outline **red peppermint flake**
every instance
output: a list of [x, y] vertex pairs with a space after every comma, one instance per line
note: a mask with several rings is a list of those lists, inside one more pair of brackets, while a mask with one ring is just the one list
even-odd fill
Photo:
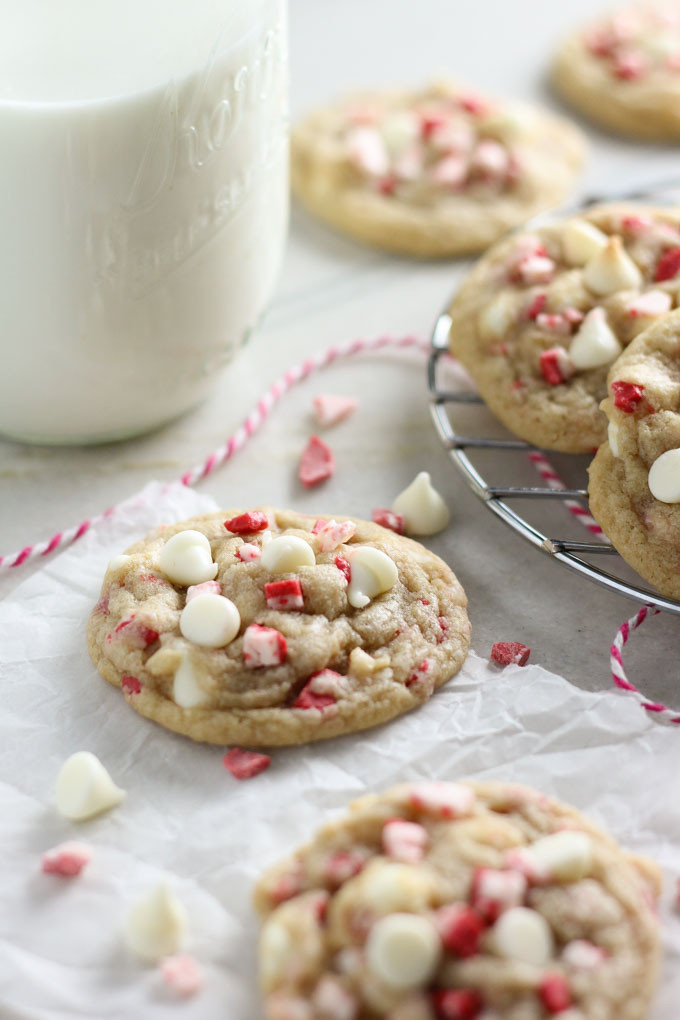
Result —
[[265, 596], [268, 608], [277, 610], [293, 610], [302, 609], [304, 605], [304, 598], [301, 583], [297, 577], [285, 580], [266, 583], [264, 587]]
[[430, 670], [430, 663], [428, 659], [424, 659], [415, 669], [410, 675], [406, 683], [407, 688], [420, 683], [426, 679], [426, 675]]
[[382, 830], [382, 845], [384, 853], [393, 859], [410, 864], [415, 864], [423, 859], [428, 841], [427, 830], [420, 824], [397, 818], [387, 820]]
[[475, 795], [471, 788], [459, 783], [431, 780], [412, 783], [409, 793], [409, 800], [412, 807], [435, 817], [447, 819], [453, 819], [468, 815], [474, 803]]
[[643, 234], [649, 230], [653, 225], [652, 220], [646, 217], [634, 215], [622, 217], [622, 229], [626, 232], [633, 234]]
[[440, 633], [437, 639], [437, 643], [442, 643], [445, 639], [450, 627], [449, 621], [446, 617], [440, 616], [437, 621], [440, 629]]
[[573, 373], [573, 367], [567, 351], [561, 347], [555, 347], [542, 352], [540, 356], [539, 366], [543, 379], [550, 385], [556, 386], [561, 384], [569, 379]]
[[267, 769], [271, 763], [270, 756], [256, 752], [237, 748], [233, 748], [223, 756], [222, 763], [235, 779], [242, 780], [252, 778]]
[[42, 857], [41, 867], [43, 873], [57, 875], [61, 877], [74, 877], [80, 874], [92, 858], [92, 849], [86, 844], [74, 841], [63, 843], [45, 852]]
[[337, 888], [362, 871], [366, 864], [366, 858], [357, 852], [349, 851], [339, 851], [332, 854], [323, 862], [323, 878], [333, 888]]
[[120, 639], [130, 646], [140, 648], [145, 648], [158, 641], [159, 636], [158, 632], [135, 619], [135, 615], [133, 613], [131, 616], [119, 622], [112, 633], [108, 635], [107, 641], [110, 642], [116, 639]]
[[266, 514], [260, 511], [249, 511], [236, 516], [224, 522], [225, 529], [234, 534], [249, 533], [254, 533], [265, 530], [269, 527], [269, 521]]
[[478, 992], [470, 989], [448, 989], [434, 992], [432, 1000], [438, 1020], [477, 1020], [483, 1008], [484, 1004], [482, 999]]
[[345, 578], [349, 585], [351, 578], [351, 567], [349, 561], [345, 558], [341, 556], [337, 556], [334, 561], [335, 565]]
[[636, 410], [643, 399], [644, 391], [644, 386], [620, 380], [616, 380], [611, 384], [611, 388], [614, 399], [614, 406], [626, 413], [632, 413]]
[[614, 65], [614, 72], [617, 77], [622, 80], [635, 80], [644, 76], [647, 71], [647, 66], [642, 55], [634, 51], [627, 52], [616, 54]]
[[387, 508], [378, 508], [373, 510], [372, 514], [372, 518], [375, 523], [391, 530], [398, 534], [405, 534], [405, 519], [403, 515], [394, 512]]
[[245, 664], [250, 669], [280, 665], [285, 661], [287, 653], [287, 640], [277, 629], [251, 623], [244, 632], [242, 649]]
[[319, 693], [315, 692], [312, 688], [312, 681], [310, 680], [302, 689], [293, 703], [292, 708], [308, 710], [313, 709], [322, 711], [336, 704], [336, 700], [332, 695]]
[[304, 487], [313, 487], [330, 478], [335, 470], [335, 461], [333, 453], [326, 443], [317, 436], [312, 436], [302, 454], [299, 466], [298, 476]]
[[570, 1008], [573, 1003], [571, 992], [567, 981], [561, 974], [553, 973], [544, 976], [539, 987], [539, 997], [543, 1005], [550, 1014], [558, 1014]]
[[312, 534], [314, 535], [319, 533], [325, 529], [329, 523], [329, 522], [323, 519], [317, 519], [312, 529]]
[[420, 118], [420, 126], [421, 136], [424, 141], [428, 140], [438, 131], [442, 130], [447, 125], [447, 118], [441, 115], [431, 114], [422, 114]]
[[397, 181], [395, 175], [389, 175], [380, 179], [378, 186], [379, 193], [387, 197], [391, 196], [396, 192]]
[[236, 558], [243, 562], [255, 562], [261, 558], [262, 551], [260, 547], [254, 543], [245, 543], [236, 550]]
[[140, 693], [142, 689], [142, 683], [134, 676], [127, 675], [122, 677], [121, 682], [121, 687], [124, 693], [128, 695], [135, 695]]
[[435, 923], [438, 930], [445, 950], [450, 953], [461, 958], [467, 958], [477, 953], [486, 927], [484, 919], [471, 907], [466, 904], [462, 903], [442, 907], [436, 912]]
[[677, 275], [680, 270], [680, 247], [675, 247], [665, 252], [660, 259], [657, 265], [654, 279], [657, 282], [664, 282], [672, 279]]
[[523, 644], [518, 642], [505, 642], [501, 641], [493, 644], [491, 651], [491, 659], [498, 664], [503, 665], [515, 664], [521, 666], [525, 665], [529, 658], [530, 654], [530, 648]]
[[178, 996], [182, 998], [187, 998], [197, 993], [202, 988], [204, 979], [202, 970], [194, 958], [187, 954], [179, 954], [167, 957], [161, 962], [161, 974], [166, 985]]
[[473, 874], [471, 897], [472, 906], [490, 923], [495, 922], [503, 911], [524, 904], [528, 884], [526, 876], [517, 870], [500, 870], [478, 867]]
[[278, 905], [292, 898], [300, 893], [303, 889], [301, 876], [298, 872], [294, 872], [281, 875], [273, 888], [269, 893], [269, 898], [273, 904]]
[[547, 301], [547, 295], [545, 292], [541, 292], [534, 297], [526, 312], [527, 319], [534, 320], [544, 311]]
[[488, 109], [488, 104], [482, 98], [471, 93], [461, 95], [458, 99], [459, 104], [463, 110], [476, 116], [481, 116], [486, 113]]
[[323, 427], [328, 427], [336, 424], [345, 419], [356, 410], [358, 403], [355, 398], [331, 394], [321, 394], [313, 398], [313, 407], [319, 423]]

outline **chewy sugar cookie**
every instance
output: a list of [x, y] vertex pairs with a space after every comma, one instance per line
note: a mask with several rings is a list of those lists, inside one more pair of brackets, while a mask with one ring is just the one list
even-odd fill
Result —
[[291, 163], [293, 193], [312, 213], [339, 230], [377, 247], [409, 255], [428, 257], [450, 256], [479, 251], [528, 217], [561, 201], [569, 192], [584, 157], [584, 141], [578, 129], [564, 120], [528, 105], [484, 98], [446, 82], [413, 92], [397, 91], [354, 96], [312, 114], [293, 129]]
[[680, 599], [680, 312], [676, 311], [640, 335], [616, 362], [609, 375], [609, 394], [602, 406], [609, 421], [607, 442], [602, 445], [590, 467], [589, 499], [592, 513], [619, 553], [647, 581], [668, 597]]
[[680, 5], [676, 2], [657, 3], [649, 2], [619, 9], [591, 24], [566, 40], [557, 54], [553, 68], [553, 80], [556, 88], [564, 98], [585, 115], [609, 129], [626, 135], [650, 140], [675, 141], [680, 140]]
[[420, 704], [458, 671], [467, 654], [470, 632], [464, 592], [448, 565], [417, 543], [378, 525], [348, 518], [316, 518], [268, 507], [252, 511], [213, 513], [156, 530], [109, 563], [99, 600], [86, 629], [91, 658], [104, 679], [121, 688], [131, 707], [164, 726], [196, 740], [222, 744], [277, 745], [300, 743], [360, 730], [384, 722]]
[[565, 1020], [641, 1020], [646, 1016], [657, 978], [659, 950], [655, 904], [661, 878], [654, 864], [631, 856], [574, 809], [524, 787], [497, 782], [415, 782], [355, 801], [345, 816], [325, 826], [308, 845], [264, 875], [256, 890], [255, 903], [264, 920], [260, 943], [260, 977], [267, 1020], [319, 1020], [327, 1018], [409, 1020], [537, 1020], [557, 1015]]
[[543, 448], [576, 453], [593, 451], [606, 436], [606, 419], [599, 406], [605, 395], [608, 369], [635, 336], [677, 305], [680, 285], [680, 210], [629, 204], [594, 206], [580, 214], [505, 239], [484, 255], [465, 279], [451, 307], [451, 350], [469, 370], [490, 410], [515, 434]]

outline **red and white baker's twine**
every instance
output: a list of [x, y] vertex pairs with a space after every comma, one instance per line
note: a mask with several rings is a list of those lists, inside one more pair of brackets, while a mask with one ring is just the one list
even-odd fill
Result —
[[637, 613], [621, 625], [610, 649], [610, 665], [613, 681], [619, 688], [634, 696], [645, 710], [673, 724], [680, 724], [680, 713], [660, 703], [649, 701], [628, 678], [623, 665], [622, 651], [632, 633], [651, 615], [658, 615], [660, 610], [650, 605], [640, 608]]
[[[532, 451], [527, 455], [536, 469], [549, 488], [556, 490], [567, 488], [565, 484], [542, 452]], [[601, 528], [587, 510], [575, 500], [567, 499], [563, 502], [569, 510], [590, 532], [606, 542], [608, 541]]]

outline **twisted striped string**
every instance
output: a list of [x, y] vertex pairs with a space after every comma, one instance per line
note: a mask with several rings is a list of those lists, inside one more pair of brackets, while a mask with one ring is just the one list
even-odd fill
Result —
[[612, 678], [617, 687], [635, 697], [643, 708], [657, 717], [673, 724], [680, 724], [680, 715], [674, 710], [660, 703], [649, 701], [632, 682], [627, 675], [623, 663], [622, 652], [632, 633], [651, 615], [659, 615], [659, 609], [649, 605], [639, 609], [637, 613], [621, 625], [610, 648], [610, 665]]

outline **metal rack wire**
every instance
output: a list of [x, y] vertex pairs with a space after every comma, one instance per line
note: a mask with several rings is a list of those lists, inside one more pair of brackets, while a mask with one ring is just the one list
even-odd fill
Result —
[[[449, 352], [451, 320], [448, 311], [443, 311], [436, 321], [431, 338], [431, 349], [427, 366], [431, 413], [435, 427], [453, 462], [470, 488], [486, 507], [534, 547], [565, 566], [611, 591], [637, 602], [653, 606], [670, 613], [680, 616], [680, 604], [619, 575], [629, 570], [612, 546], [602, 541], [582, 541], [548, 535], [516, 509], [518, 503], [542, 501], [575, 501], [587, 509], [587, 490], [583, 488], [559, 488], [518, 485], [495, 485], [484, 478], [478, 455], [483, 451], [503, 452], [506, 461], [513, 452], [530, 453], [538, 448], [516, 438], [494, 438], [475, 434], [475, 429], [469, 427], [470, 405], [484, 405], [479, 396], [463, 389], [447, 389], [439, 386], [442, 364]], [[680, 185], [675, 181], [665, 185], [622, 195], [591, 198], [569, 211], [576, 212], [596, 202], [628, 200], [644, 198], [664, 201]], [[606, 559], [618, 573], [611, 572], [589, 561], [590, 557], [599, 560]], [[539, 217], [531, 225], [547, 221], [548, 217]], [[468, 410], [467, 428], [463, 417]], [[494, 421], [489, 412], [489, 422]]]

